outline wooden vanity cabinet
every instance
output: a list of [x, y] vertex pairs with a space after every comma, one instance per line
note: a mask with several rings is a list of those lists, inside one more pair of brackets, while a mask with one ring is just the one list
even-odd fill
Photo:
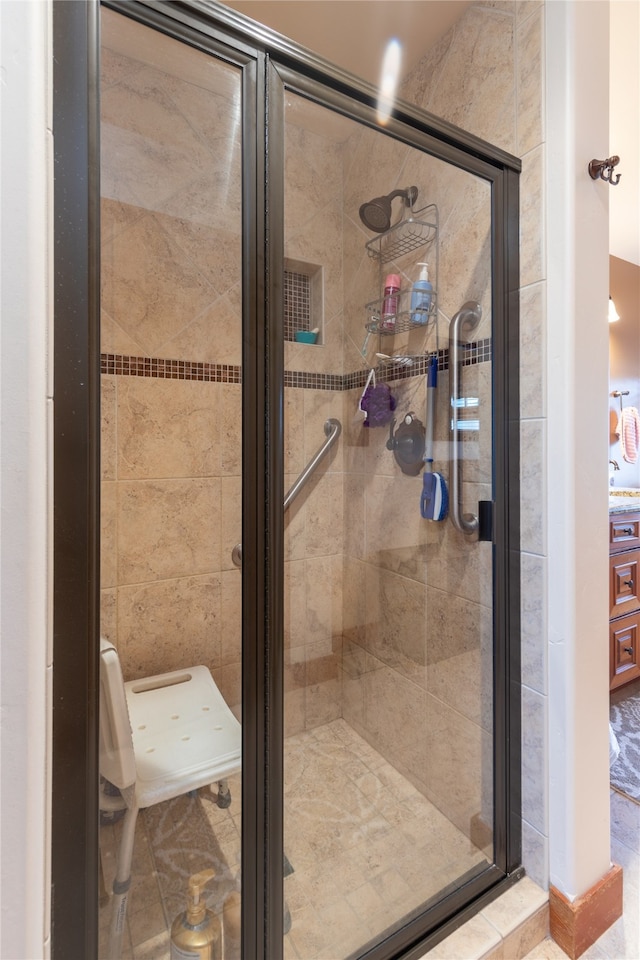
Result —
[[609, 591], [610, 609], [609, 613], [610, 659], [610, 691], [640, 677], [640, 512], [616, 515], [610, 518], [610, 568]]

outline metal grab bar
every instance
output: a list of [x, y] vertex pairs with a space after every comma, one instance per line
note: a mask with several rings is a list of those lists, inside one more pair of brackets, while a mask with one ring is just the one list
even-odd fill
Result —
[[331, 448], [340, 435], [342, 427], [340, 421], [334, 418], [328, 418], [324, 424], [324, 431], [327, 439], [318, 450], [314, 456], [303, 470], [286, 495], [284, 499], [284, 511], [286, 511], [306, 484], [321, 461]]
[[467, 301], [451, 321], [449, 332], [449, 360], [451, 395], [451, 459], [450, 463], [451, 501], [451, 517], [454, 525], [461, 533], [470, 534], [478, 531], [479, 523], [478, 516], [474, 514], [462, 514], [461, 499], [462, 464], [459, 448], [459, 425], [461, 364], [459, 350], [463, 329], [468, 333], [475, 329], [480, 321], [483, 312], [480, 304], [474, 301]]
[[[287, 493], [284, 499], [283, 510], [286, 511], [306, 484], [319, 464], [329, 451], [340, 435], [342, 429], [340, 421], [334, 418], [328, 418], [324, 424], [324, 431], [327, 438], [309, 462]], [[232, 550], [232, 562], [239, 567], [242, 563], [242, 543], [237, 543]]]

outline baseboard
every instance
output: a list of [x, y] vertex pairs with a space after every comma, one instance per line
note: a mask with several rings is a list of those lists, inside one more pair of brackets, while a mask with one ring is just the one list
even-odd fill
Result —
[[609, 871], [581, 897], [571, 902], [558, 890], [551, 885], [549, 893], [550, 923], [551, 936], [567, 955], [574, 960], [582, 955], [623, 913], [623, 874], [621, 866], [613, 865]]

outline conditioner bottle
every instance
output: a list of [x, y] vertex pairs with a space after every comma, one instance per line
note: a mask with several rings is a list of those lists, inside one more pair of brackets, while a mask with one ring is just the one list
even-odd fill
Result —
[[432, 285], [428, 278], [428, 263], [423, 262], [416, 265], [420, 268], [420, 275], [418, 280], [413, 284], [411, 298], [411, 319], [414, 324], [425, 325], [428, 321], [431, 308], [433, 289]]

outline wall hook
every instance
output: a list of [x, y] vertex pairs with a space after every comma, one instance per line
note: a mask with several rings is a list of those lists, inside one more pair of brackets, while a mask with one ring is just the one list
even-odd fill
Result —
[[628, 396], [630, 392], [629, 390], [624, 390], [620, 391], [615, 389], [611, 394], [612, 397], [619, 398], [620, 402], [620, 411], [622, 412], [623, 408], [623, 404], [622, 397], [624, 396]]
[[615, 155], [605, 160], [600, 160], [594, 159], [590, 161], [588, 168], [589, 174], [593, 180], [599, 178], [613, 185], [618, 185], [621, 175], [619, 173], [613, 180], [613, 172], [614, 168], [620, 161], [620, 157]]

